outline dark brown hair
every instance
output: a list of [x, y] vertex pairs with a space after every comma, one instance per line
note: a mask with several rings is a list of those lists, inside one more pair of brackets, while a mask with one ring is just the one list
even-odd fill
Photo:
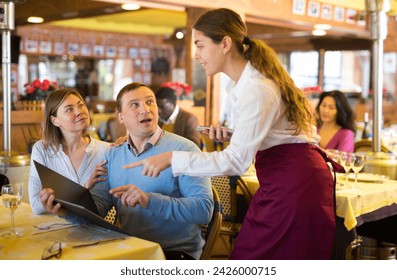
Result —
[[152, 90], [148, 85], [141, 83], [137, 82], [133, 82], [124, 86], [119, 92], [116, 99], [117, 107], [117, 109], [120, 113], [122, 110], [122, 101], [121, 101], [124, 94], [132, 90], [133, 90], [137, 89], [141, 87], [145, 87], [151, 90], [152, 92]]
[[295, 125], [295, 134], [299, 134], [302, 131], [309, 135], [315, 122], [311, 107], [303, 92], [295, 85], [292, 79], [282, 65], [273, 49], [263, 42], [257, 39], [249, 39], [247, 34], [247, 28], [245, 24], [237, 13], [229, 9], [223, 8], [209, 11], [203, 14], [194, 25], [193, 28], [203, 33], [208, 37], [216, 44], [220, 44], [225, 36], [229, 36], [232, 39], [234, 47], [238, 53], [245, 57], [256, 69], [269, 79], [273, 80], [280, 89], [282, 99], [286, 107], [286, 115], [289, 121]]
[[322, 124], [320, 117], [319, 118], [320, 112], [320, 107], [325, 97], [332, 97], [335, 101], [336, 108], [337, 112], [337, 116], [336, 123], [343, 128], [349, 129], [355, 132], [354, 113], [349, 103], [347, 98], [344, 93], [338, 90], [323, 92], [320, 96], [320, 98], [316, 107], [316, 111], [318, 115], [317, 126], [321, 126]]

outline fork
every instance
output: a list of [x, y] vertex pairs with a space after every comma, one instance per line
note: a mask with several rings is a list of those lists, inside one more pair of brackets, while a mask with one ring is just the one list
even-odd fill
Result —
[[53, 227], [58, 226], [63, 226], [72, 225], [69, 223], [51, 223], [53, 224], [43, 225], [32, 225], [36, 228], [40, 230], [47, 230]]

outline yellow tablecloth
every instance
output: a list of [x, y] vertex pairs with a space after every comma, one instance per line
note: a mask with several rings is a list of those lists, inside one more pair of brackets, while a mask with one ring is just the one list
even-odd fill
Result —
[[[351, 187], [355, 184], [351, 180], [349, 183], [350, 188], [341, 189], [336, 191], [336, 213], [338, 217], [344, 218], [344, 225], [348, 231], [352, 230], [357, 224], [357, 219], [362, 215], [370, 213], [383, 207], [389, 206], [393, 204], [397, 204], [397, 181], [393, 180], [389, 180], [382, 183], [378, 183], [358, 182], [358, 189], [354, 190]], [[256, 175], [251, 174], [242, 177], [246, 182], [249, 190], [253, 195], [259, 187], [259, 183]]]
[[[159, 244], [138, 238], [129, 236], [94, 226], [84, 225], [75, 225], [64, 228], [48, 230], [38, 230], [32, 225], [40, 225], [58, 222], [65, 223], [65, 220], [53, 215], [34, 215], [31, 211], [30, 205], [23, 203], [15, 212], [15, 224], [16, 230], [24, 234], [22, 238], [8, 239], [1, 236], [1, 234], [10, 230], [10, 211], [2, 205], [0, 206], [0, 259], [7, 260], [34, 260], [41, 259], [44, 249], [55, 242], [62, 242], [62, 253], [60, 259], [75, 260], [101, 260], [132, 259], [145, 260], [154, 259], [161, 260], [165, 259], [163, 252]], [[118, 239], [107, 243], [78, 248], [72, 246], [106, 240], [115, 238]]]

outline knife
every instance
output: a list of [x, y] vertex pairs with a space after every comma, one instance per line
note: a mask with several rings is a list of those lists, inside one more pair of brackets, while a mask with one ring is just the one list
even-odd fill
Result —
[[72, 248], [79, 248], [91, 246], [107, 243], [115, 241], [124, 240], [126, 239], [123, 237], [121, 238], [116, 238], [101, 240], [96, 241], [88, 243], [84, 243], [72, 246]]

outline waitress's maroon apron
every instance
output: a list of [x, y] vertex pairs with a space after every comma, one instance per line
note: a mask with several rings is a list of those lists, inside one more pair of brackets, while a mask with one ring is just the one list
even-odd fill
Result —
[[[236, 241], [231, 259], [311, 260], [330, 259], [336, 230], [334, 206], [334, 181], [326, 160], [329, 161], [322, 149], [310, 144], [284, 144], [257, 153], [255, 167], [260, 186], [253, 198]], [[335, 167], [340, 169], [340, 164]]]

